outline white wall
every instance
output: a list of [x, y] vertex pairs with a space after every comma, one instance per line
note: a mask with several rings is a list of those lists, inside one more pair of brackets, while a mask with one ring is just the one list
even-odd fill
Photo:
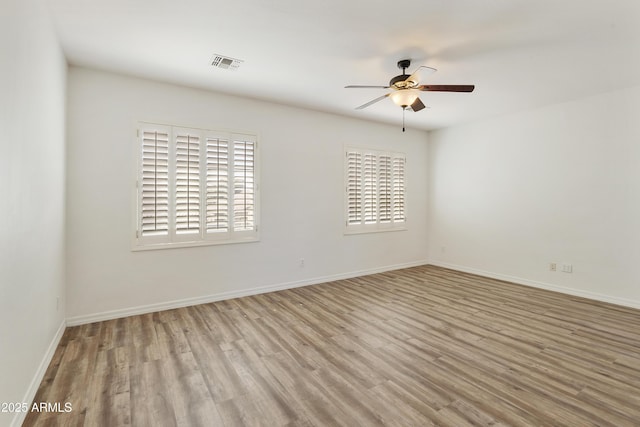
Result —
[[[597, 95], [584, 99], [429, 133], [430, 174], [429, 257], [433, 263], [505, 278], [603, 300], [640, 307], [640, 144], [640, 86], [622, 91]], [[549, 272], [549, 264], [553, 262], [573, 264], [573, 273]]]
[[[48, 350], [62, 331], [64, 307], [64, 233], [65, 97], [66, 65], [44, 6], [40, 0], [9, 0], [3, 2], [0, 16], [0, 402], [20, 402], [32, 398], [38, 383], [32, 383], [46, 366]], [[0, 413], [0, 425], [9, 425], [12, 414]], [[56, 310], [56, 297], [60, 297], [60, 307]]]
[[[71, 323], [125, 314], [138, 307], [186, 300], [237, 294], [264, 286], [293, 285], [396, 266], [426, 262], [427, 165], [427, 141], [425, 132], [407, 130], [403, 135], [400, 127], [377, 124], [343, 117], [80, 68], [71, 67], [69, 76], [67, 272], [68, 282], [68, 316]], [[224, 128], [253, 131], [259, 133], [261, 156], [261, 241], [256, 243], [136, 252], [131, 252], [133, 163], [136, 124], [137, 120], [151, 120], [197, 127]], [[400, 150], [407, 153], [409, 231], [350, 236], [343, 236], [343, 144]], [[299, 258], [305, 258], [305, 267], [299, 267]]]

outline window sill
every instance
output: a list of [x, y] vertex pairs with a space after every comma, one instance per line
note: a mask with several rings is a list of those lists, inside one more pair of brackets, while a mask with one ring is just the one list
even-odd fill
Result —
[[385, 228], [373, 228], [349, 229], [345, 229], [343, 235], [357, 235], [361, 234], [380, 233], [394, 232], [403, 231], [407, 231], [406, 225], [401, 227]]
[[153, 244], [140, 245], [134, 242], [131, 248], [132, 252], [150, 251], [157, 250], [176, 249], [194, 247], [213, 246], [259, 242], [260, 240], [258, 236], [254, 237], [248, 237], [243, 239], [227, 240], [211, 240], [192, 242], [159, 243]]

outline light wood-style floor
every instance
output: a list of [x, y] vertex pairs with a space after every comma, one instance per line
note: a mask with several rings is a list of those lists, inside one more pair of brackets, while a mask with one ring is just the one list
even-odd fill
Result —
[[381, 425], [404, 426], [636, 426], [640, 425], [640, 311], [531, 288], [430, 266], [424, 266], [330, 283], [86, 325], [67, 329], [34, 401], [71, 402], [73, 409], [69, 414], [30, 413], [24, 425], [147, 426], [358, 426]]

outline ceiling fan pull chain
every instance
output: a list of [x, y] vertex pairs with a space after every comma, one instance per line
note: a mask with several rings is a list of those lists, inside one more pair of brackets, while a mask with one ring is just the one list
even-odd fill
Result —
[[406, 107], [403, 107], [403, 116], [402, 118], [403, 122], [403, 126], [402, 131], [405, 132], [405, 113]]

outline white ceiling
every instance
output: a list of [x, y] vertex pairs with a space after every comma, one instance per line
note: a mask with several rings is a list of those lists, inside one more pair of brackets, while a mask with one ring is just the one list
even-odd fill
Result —
[[[373, 89], [343, 89], [346, 84], [386, 85], [391, 77], [401, 73], [395, 66], [399, 59], [410, 58], [413, 62], [410, 71], [423, 64], [438, 69], [423, 84], [476, 84], [476, 89], [472, 94], [424, 92], [420, 97], [430, 109], [407, 113], [407, 127], [432, 129], [574, 99], [611, 90], [640, 85], [640, 0], [387, 0], [326, 0], [314, 2], [295, 0], [47, 0], [64, 50], [70, 64], [99, 68], [169, 82], [400, 125], [402, 113], [388, 98], [362, 111], [353, 108], [386, 92]], [[237, 71], [216, 69], [209, 65], [214, 52], [245, 60]]]

